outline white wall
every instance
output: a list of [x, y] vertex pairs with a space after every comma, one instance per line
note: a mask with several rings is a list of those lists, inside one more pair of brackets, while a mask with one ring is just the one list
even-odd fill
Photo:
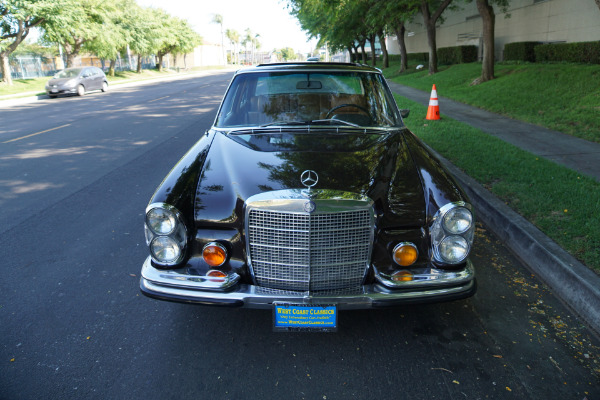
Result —
[[[496, 59], [502, 59], [503, 46], [507, 43], [529, 41], [552, 42], [579, 42], [600, 40], [600, 10], [593, 0], [511, 0], [507, 18], [495, 7], [496, 18], [495, 39]], [[480, 46], [482, 33], [482, 21], [474, 1], [467, 4], [454, 0], [461, 9], [456, 11], [446, 10], [443, 15], [445, 19], [443, 24], [438, 24], [436, 39], [438, 48], [466, 45], [475, 45]], [[407, 24], [407, 33], [405, 40], [408, 53], [428, 52], [427, 36], [421, 15], [417, 14], [411, 23]], [[389, 37], [387, 43], [390, 54], [400, 54], [396, 37]]]
[[227, 60], [224, 60], [222, 48], [220, 44], [205, 44], [195, 48], [193, 54], [188, 55], [188, 68], [189, 66], [189, 59], [192, 58], [194, 67], [203, 66], [210, 66], [225, 65]]

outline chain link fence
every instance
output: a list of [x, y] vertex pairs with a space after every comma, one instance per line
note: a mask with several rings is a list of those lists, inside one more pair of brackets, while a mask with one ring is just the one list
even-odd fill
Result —
[[[18, 55], [9, 58], [12, 79], [31, 79], [52, 76], [64, 68], [66, 62], [59, 57], [49, 58], [36, 55]], [[94, 56], [82, 56], [75, 59], [73, 67], [95, 66], [107, 71], [110, 65], [110, 61], [100, 59]], [[120, 57], [116, 60], [115, 71], [134, 70], [137, 68], [137, 57], [132, 57], [124, 59]], [[142, 69], [148, 69], [155, 68], [156, 64], [155, 57], [151, 56], [142, 58]], [[0, 80], [3, 74], [0, 71]]]
[[58, 69], [55, 60], [41, 57], [42, 56], [30, 55], [21, 55], [9, 58], [9, 62], [12, 79], [30, 79], [53, 75]]

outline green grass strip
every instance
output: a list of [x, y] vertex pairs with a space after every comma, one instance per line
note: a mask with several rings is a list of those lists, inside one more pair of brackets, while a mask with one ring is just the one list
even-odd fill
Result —
[[600, 142], [600, 65], [556, 64], [497, 64], [495, 68], [496, 79], [477, 85], [472, 85], [473, 81], [481, 75], [481, 63], [461, 64], [441, 67], [438, 74], [428, 75], [427, 69], [416, 71], [412, 65], [408, 72], [398, 74], [399, 64], [393, 63], [384, 72], [387, 78], [395, 82], [429, 92], [435, 83], [438, 95], [449, 98], [513, 118], [529, 122], [591, 141]]
[[535, 225], [567, 251], [589, 267], [600, 273], [600, 184], [594, 179], [523, 150], [475, 128], [442, 115], [442, 119], [438, 121], [428, 121], [424, 119], [428, 108], [400, 96], [396, 96], [399, 108], [411, 108], [411, 114], [405, 121], [410, 130], [438, 152]]

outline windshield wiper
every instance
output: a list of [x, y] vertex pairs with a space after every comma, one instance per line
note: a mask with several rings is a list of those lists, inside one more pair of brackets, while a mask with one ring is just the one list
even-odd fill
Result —
[[310, 122], [311, 124], [322, 123], [327, 123], [331, 124], [332, 123], [356, 127], [360, 128], [361, 126], [357, 124], [342, 120], [333, 118], [329, 119], [326, 119], [314, 120]]
[[355, 127], [360, 127], [360, 125], [346, 121], [333, 118], [328, 119], [323, 119], [308, 121], [278, 121], [265, 124], [259, 126], [259, 128], [274, 126], [284, 126], [303, 125], [301, 126], [316, 124], [337, 124]]
[[306, 125], [310, 123], [307, 121], [275, 121], [277, 122], [273, 122], [261, 125], [258, 127], [260, 128], [272, 126], [281, 126], [300, 125]]
[[237, 129], [233, 129], [227, 132], [227, 135], [267, 134], [284, 133], [290, 128], [282, 128], [285, 126], [301, 126], [307, 128], [307, 132], [311, 132], [311, 126], [316, 125], [320, 125], [319, 129], [315, 127], [315, 133], [318, 129], [320, 131], [324, 129], [323, 125], [328, 125], [333, 126], [329, 129], [325, 129], [328, 131], [334, 129], [339, 133], [342, 126], [348, 127], [357, 128], [365, 133], [375, 133], [379, 134], [388, 132], [390, 128], [378, 127], [363, 127], [357, 124], [342, 120], [333, 118], [329, 119], [324, 119], [308, 121], [278, 121], [265, 124], [255, 127], [248, 127]]

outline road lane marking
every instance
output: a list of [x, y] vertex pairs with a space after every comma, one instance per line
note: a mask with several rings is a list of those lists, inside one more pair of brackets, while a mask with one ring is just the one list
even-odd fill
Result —
[[171, 96], [165, 96], [163, 97], [149, 101], [147, 102], [153, 102], [164, 99], [169, 97]]
[[2, 144], [13, 142], [31, 137], [45, 133], [59, 129], [72, 125], [70, 124], [67, 124], [60, 126], [46, 130], [35, 133], [21, 137], [2, 142]]

